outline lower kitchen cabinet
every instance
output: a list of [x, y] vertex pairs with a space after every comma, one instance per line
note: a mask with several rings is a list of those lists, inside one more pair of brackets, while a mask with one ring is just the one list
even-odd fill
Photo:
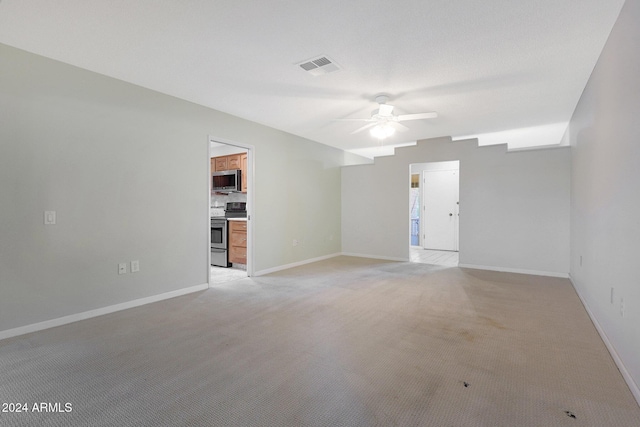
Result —
[[233, 263], [246, 264], [247, 254], [247, 221], [229, 220], [229, 262]]

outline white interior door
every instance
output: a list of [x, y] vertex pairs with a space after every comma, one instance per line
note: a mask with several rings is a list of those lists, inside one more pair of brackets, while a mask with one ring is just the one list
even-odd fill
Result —
[[423, 231], [423, 245], [425, 249], [458, 251], [458, 226], [459, 170], [438, 170], [436, 171], [423, 171]]

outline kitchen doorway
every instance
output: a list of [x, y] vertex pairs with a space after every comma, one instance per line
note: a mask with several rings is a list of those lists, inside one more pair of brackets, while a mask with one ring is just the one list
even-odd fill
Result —
[[458, 266], [459, 255], [459, 183], [460, 161], [446, 161], [415, 164], [410, 165], [411, 182], [410, 195], [410, 258], [411, 262], [448, 266]]
[[208, 235], [208, 282], [210, 287], [253, 276], [253, 190], [254, 186], [253, 173], [254, 169], [253, 146], [209, 136], [208, 142], [209, 154], [209, 176], [208, 193], [210, 229]]

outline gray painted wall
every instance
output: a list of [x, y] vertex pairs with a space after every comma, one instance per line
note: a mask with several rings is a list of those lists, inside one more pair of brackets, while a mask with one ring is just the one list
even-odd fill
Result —
[[506, 145], [477, 147], [477, 140], [451, 142], [450, 137], [419, 141], [418, 146], [396, 149], [396, 156], [378, 158], [374, 164], [344, 167], [342, 174], [342, 248], [344, 253], [366, 255], [392, 259], [409, 260], [409, 182], [410, 164], [417, 163], [460, 160], [460, 264], [502, 270], [513, 270], [564, 276], [568, 274], [569, 262], [570, 149], [566, 148], [514, 152], [506, 153]]
[[[640, 402], [640, 276], [637, 265], [640, 247], [640, 122], [637, 117], [640, 112], [640, 0], [627, 0], [574, 113], [570, 126], [570, 134], [572, 150], [571, 251], [571, 276], [575, 286], [607, 340], [616, 358], [624, 364], [623, 372]], [[620, 313], [623, 299], [625, 307], [624, 316]], [[611, 287], [614, 287], [614, 297], [611, 303]]]
[[[344, 152], [232, 116], [0, 44], [0, 258], [0, 331], [6, 330], [207, 283], [209, 219], [208, 192], [208, 135], [255, 146], [255, 272], [340, 252], [340, 167], [347, 157]], [[117, 275], [117, 263], [140, 260], [140, 273]], [[43, 226], [43, 211], [57, 210], [57, 225]], [[304, 243], [294, 248], [290, 241], [298, 238]]]

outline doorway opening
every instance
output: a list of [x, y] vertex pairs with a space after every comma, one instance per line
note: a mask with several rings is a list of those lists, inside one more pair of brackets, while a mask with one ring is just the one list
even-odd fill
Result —
[[208, 141], [209, 147], [209, 192], [208, 196], [210, 225], [208, 259], [208, 281], [209, 287], [253, 276], [253, 252], [252, 248], [253, 236], [252, 218], [253, 202], [253, 147], [247, 145], [215, 138], [210, 136]]
[[423, 263], [444, 266], [457, 266], [459, 261], [459, 185], [460, 161], [447, 161], [410, 164], [411, 183], [410, 188], [410, 262]]

